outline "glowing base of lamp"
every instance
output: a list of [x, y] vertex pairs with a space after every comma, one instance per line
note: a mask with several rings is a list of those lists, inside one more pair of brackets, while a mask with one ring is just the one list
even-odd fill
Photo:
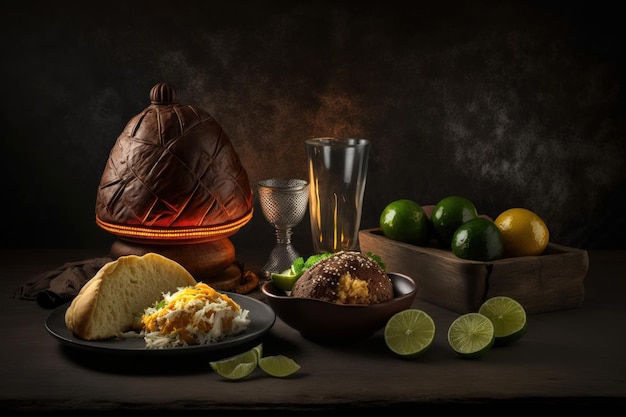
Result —
[[136, 255], [140, 256], [150, 252], [158, 253], [177, 262], [187, 269], [197, 281], [201, 281], [220, 291], [231, 291], [239, 285], [242, 277], [242, 270], [234, 263], [235, 257], [235, 247], [227, 237], [219, 240], [207, 242], [179, 244], [154, 244], [134, 242], [123, 240], [116, 240], [111, 247], [111, 256], [114, 260], [123, 255]]

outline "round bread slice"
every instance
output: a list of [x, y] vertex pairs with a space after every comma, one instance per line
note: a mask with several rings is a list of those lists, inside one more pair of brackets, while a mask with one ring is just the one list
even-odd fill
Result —
[[145, 308], [149, 307], [162, 298], [163, 293], [175, 292], [178, 288], [195, 285], [196, 281], [188, 271], [178, 263], [157, 253], [148, 253], [142, 256], [132, 255], [121, 256], [116, 260], [105, 264], [81, 289], [68, 308], [65, 314], [66, 327], [78, 337], [87, 340], [101, 340], [118, 336], [134, 327]]
[[290, 294], [295, 297], [313, 298], [338, 304], [360, 304], [369, 305], [384, 302], [393, 298], [393, 286], [390, 279], [375, 260], [360, 252], [352, 251], [341, 251], [327, 258], [321, 260], [303, 273], [301, 277], [296, 281]]

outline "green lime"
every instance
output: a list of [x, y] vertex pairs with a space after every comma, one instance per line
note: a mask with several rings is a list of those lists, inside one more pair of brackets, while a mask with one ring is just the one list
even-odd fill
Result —
[[291, 375], [300, 369], [300, 365], [298, 364], [292, 359], [283, 355], [272, 356], [262, 357], [259, 361], [259, 367], [265, 372], [270, 375], [274, 377], [286, 377]]
[[435, 237], [442, 247], [446, 249], [450, 249], [453, 235], [457, 228], [464, 223], [477, 217], [478, 215], [476, 207], [469, 199], [458, 196], [447, 196], [439, 201], [432, 210], [431, 217], [431, 226]]
[[291, 268], [279, 273], [271, 273], [270, 278], [273, 284], [278, 288], [284, 291], [291, 291], [295, 283], [300, 277], [303, 273], [294, 273]]
[[433, 320], [428, 314], [421, 310], [417, 309], [407, 309], [394, 314], [388, 321], [384, 330], [384, 337], [387, 347], [393, 352], [400, 356], [407, 358], [414, 358], [420, 356], [427, 351], [433, 342], [435, 334], [435, 325]]
[[495, 341], [494, 331], [494, 325], [488, 317], [478, 313], [465, 313], [452, 322], [448, 330], [448, 340], [449, 344], [454, 351], [462, 357], [467, 358], [479, 358], [486, 354], [492, 347]]
[[451, 250], [457, 257], [469, 260], [480, 261], [490, 261], [503, 258], [504, 250], [503, 240], [499, 228], [491, 221], [482, 217], [478, 217], [464, 223], [457, 228], [452, 237], [451, 246]]
[[527, 327], [527, 318], [525, 310], [519, 302], [507, 296], [496, 296], [486, 300], [480, 307], [478, 312], [486, 316], [492, 321], [495, 331], [495, 341], [496, 345], [500, 345], [509, 344], [520, 339], [525, 334]]
[[211, 368], [219, 375], [225, 378], [234, 380], [241, 379], [251, 374], [256, 368], [262, 354], [262, 345], [259, 345], [247, 351], [219, 361], [211, 361], [210, 364]]
[[390, 202], [383, 210], [379, 219], [380, 228], [384, 236], [393, 240], [416, 245], [423, 245], [428, 241], [429, 235], [429, 223], [427, 215], [421, 206], [414, 201], [407, 199], [400, 199]]

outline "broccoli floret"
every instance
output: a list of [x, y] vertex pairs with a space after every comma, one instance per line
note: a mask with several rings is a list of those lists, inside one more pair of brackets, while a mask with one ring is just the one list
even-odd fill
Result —
[[308, 269], [310, 268], [318, 262], [333, 255], [333, 253], [328, 252], [324, 252], [322, 253], [321, 253], [309, 256], [304, 264], [304, 269]]
[[292, 264], [291, 269], [291, 273], [292, 271], [293, 275], [297, 275], [301, 274], [304, 270], [305, 263], [303, 257], [297, 257]]
[[[295, 259], [290, 268], [292, 273], [290, 274], [300, 276], [306, 270], [312, 267], [321, 260], [325, 259], [334, 255], [334, 253], [330, 252], [324, 252], [312, 255], [308, 257], [305, 262], [304, 257], [299, 257]], [[381, 257], [370, 252], [366, 253], [366, 255], [378, 263], [378, 264], [384, 272], [386, 269], [386, 265], [382, 261]]]
[[299, 257], [294, 260], [290, 268], [291, 275], [300, 276], [306, 270], [310, 268], [315, 264], [321, 260], [333, 255], [333, 253], [327, 252], [322, 253], [309, 256], [305, 262], [304, 257]]

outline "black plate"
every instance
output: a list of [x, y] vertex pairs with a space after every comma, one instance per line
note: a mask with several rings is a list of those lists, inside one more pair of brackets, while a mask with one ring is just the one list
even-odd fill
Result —
[[137, 337], [90, 341], [77, 338], [65, 325], [65, 313], [70, 304], [68, 303], [55, 309], [48, 317], [45, 322], [45, 326], [49, 333], [67, 346], [100, 352], [119, 353], [137, 353], [145, 355], [167, 355], [188, 354], [202, 352], [213, 352], [237, 347], [241, 345], [248, 344], [259, 338], [271, 329], [275, 322], [276, 316], [271, 307], [260, 301], [250, 297], [234, 293], [224, 292], [243, 308], [249, 311], [248, 317], [251, 321], [246, 331], [236, 335], [226, 337], [219, 341], [204, 345], [181, 346], [169, 348], [155, 349], [148, 349], [143, 338]]

